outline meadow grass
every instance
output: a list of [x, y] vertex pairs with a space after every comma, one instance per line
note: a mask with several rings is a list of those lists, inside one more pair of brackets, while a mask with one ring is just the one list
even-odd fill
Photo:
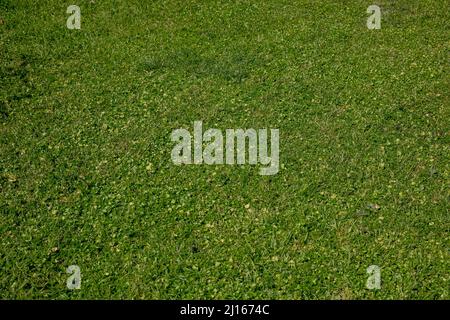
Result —
[[[450, 194], [449, 13], [449, 0], [315, 1], [311, 0], [231, 1], [165, 0], [145, 1], [48, 1], [0, 0], [0, 299], [447, 299], [449, 295]], [[280, 173], [272, 176], [259, 176], [257, 166], [201, 165], [175, 166], [170, 159], [172, 129], [189, 128], [199, 119], [206, 128], [280, 128]], [[366, 8], [373, 3], [382, 7], [382, 30], [368, 30]], [[81, 30], [66, 29], [67, 7], [73, 3], [81, 6]], [[82, 274], [81, 290], [67, 290], [66, 267], [78, 264]], [[377, 264], [381, 269], [381, 290], [366, 289], [366, 268]]]

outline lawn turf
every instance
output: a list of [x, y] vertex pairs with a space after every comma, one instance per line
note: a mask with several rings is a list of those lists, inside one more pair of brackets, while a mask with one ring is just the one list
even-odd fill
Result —
[[[165, 0], [149, 1], [46, 1], [0, 0], [0, 298], [5, 299], [351, 299], [449, 299], [450, 196], [449, 0], [314, 1], [310, 0], [232, 1]], [[257, 166], [201, 165], [175, 166], [169, 157], [174, 144], [169, 138], [173, 129], [191, 127], [199, 119], [205, 128], [279, 128], [281, 172], [272, 176], [259, 176]], [[382, 9], [382, 30], [367, 30], [367, 6], [377, 3]], [[68, 290], [66, 268], [74, 264], [82, 268], [81, 290]], [[377, 264], [381, 269], [381, 290], [366, 289], [366, 268]], [[81, 30], [68, 30], [66, 8], [73, 3], [81, 7]]]

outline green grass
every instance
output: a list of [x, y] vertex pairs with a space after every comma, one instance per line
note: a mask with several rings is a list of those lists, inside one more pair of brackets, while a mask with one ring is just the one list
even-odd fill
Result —
[[[1, 0], [0, 5], [0, 175], [0, 299], [42, 298], [63, 299], [111, 298], [146, 299], [449, 299], [450, 197], [449, 0], [314, 1], [310, 0], [234, 1], [140, 1], [54, 1]], [[280, 128], [280, 171], [276, 176], [259, 176], [257, 166], [178, 166], [172, 165], [170, 132], [180, 127], [191, 129], [195, 120], [202, 120], [205, 128]], [[82, 276], [81, 290], [67, 290], [65, 269], [72, 264], [80, 265]], [[382, 7], [382, 30], [367, 30], [367, 7], [375, 3]], [[66, 29], [66, 7], [78, 3], [82, 17], [81, 31]], [[366, 290], [367, 266], [381, 266], [382, 290]]]

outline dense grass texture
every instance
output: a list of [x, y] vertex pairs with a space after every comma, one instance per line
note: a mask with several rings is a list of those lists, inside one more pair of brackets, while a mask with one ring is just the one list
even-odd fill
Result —
[[[206, 1], [192, 0], [46, 1], [0, 0], [0, 299], [449, 299], [450, 205], [449, 0], [330, 0]], [[280, 173], [272, 176], [259, 176], [257, 166], [204, 165], [176, 166], [171, 162], [171, 130], [191, 127], [199, 119], [206, 128], [280, 128]], [[373, 3], [382, 8], [382, 30], [368, 30], [366, 8]], [[66, 288], [68, 265], [79, 265], [83, 277], [80, 291]], [[377, 264], [381, 269], [381, 290], [366, 289], [366, 268]], [[68, 30], [66, 8], [73, 3], [81, 7], [81, 30]]]

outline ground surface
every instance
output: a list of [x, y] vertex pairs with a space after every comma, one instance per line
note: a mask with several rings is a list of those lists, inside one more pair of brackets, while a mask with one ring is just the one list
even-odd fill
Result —
[[[449, 299], [450, 188], [449, 57], [449, 4], [448, 0], [348, 1], [276, 0], [270, 1], [113, 1], [25, 1], [1, 0], [0, 5], [0, 298], [154, 298], [377, 299]], [[281, 168], [276, 176], [260, 176], [256, 166], [175, 166], [170, 159], [172, 130], [183, 127], [190, 130], [197, 119], [207, 128], [280, 128]], [[382, 30], [368, 30], [366, 8], [373, 3], [382, 7]], [[82, 30], [66, 29], [67, 8], [71, 3], [81, 6]], [[80, 291], [66, 289], [68, 265], [79, 265], [83, 277]], [[381, 267], [382, 290], [368, 290], [366, 268], [372, 264]]]

